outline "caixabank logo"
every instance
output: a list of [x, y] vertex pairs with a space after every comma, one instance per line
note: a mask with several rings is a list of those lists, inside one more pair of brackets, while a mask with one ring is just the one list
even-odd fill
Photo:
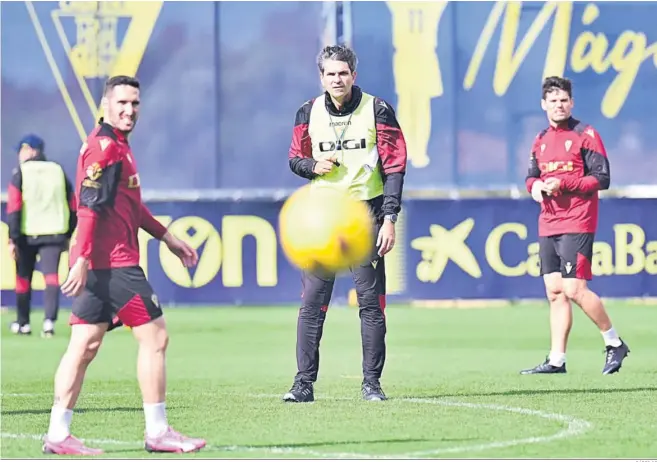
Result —
[[61, 1], [59, 2], [25, 2], [28, 13], [56, 83], [78, 134], [82, 142], [101, 114], [100, 104], [104, 83], [108, 77], [119, 74], [136, 76], [162, 7], [163, 2], [83, 1]]
[[[468, 240], [477, 222], [474, 217], [469, 217], [449, 229], [438, 224], [430, 224], [429, 234], [411, 240], [410, 245], [412, 249], [419, 252], [419, 259], [415, 266], [416, 278], [421, 282], [434, 284], [442, 280], [450, 267], [459, 272], [451, 274], [466, 275], [473, 279], [486, 278], [486, 273], [511, 278], [529, 276], [536, 277], [540, 276], [539, 244], [534, 237], [530, 237], [528, 224], [520, 222], [502, 222], [490, 228], [488, 220], [481, 220], [480, 227], [486, 231], [475, 238]], [[594, 276], [629, 276], [641, 274], [657, 275], [657, 240], [650, 240], [654, 235], [652, 229], [633, 223], [619, 223], [611, 225], [611, 239], [607, 238], [603, 240], [598, 237], [593, 246], [592, 271]], [[417, 259], [417, 255], [411, 257]]]

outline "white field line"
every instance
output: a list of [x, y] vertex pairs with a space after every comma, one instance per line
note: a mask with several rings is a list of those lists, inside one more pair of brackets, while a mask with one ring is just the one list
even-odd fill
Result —
[[[522, 438], [478, 444], [440, 448], [396, 454], [372, 454], [348, 452], [323, 452], [297, 447], [273, 446], [266, 447], [252, 446], [222, 446], [208, 445], [207, 449], [226, 452], [242, 452], [265, 453], [280, 455], [293, 454], [312, 456], [323, 458], [378, 458], [389, 459], [414, 458], [444, 454], [452, 454], [468, 452], [476, 452], [522, 445], [545, 443], [561, 439], [571, 438], [584, 433], [592, 428], [592, 424], [584, 420], [562, 414], [545, 412], [537, 410], [493, 404], [484, 404], [429, 398], [398, 398], [398, 400], [416, 404], [435, 405], [504, 412], [508, 412], [536, 417], [565, 424], [565, 428], [556, 433], [551, 435]], [[143, 448], [143, 441], [132, 442], [108, 439], [83, 439], [87, 444], [126, 446], [134, 446], [136, 450]], [[41, 441], [44, 435], [1, 433], [0, 437], [8, 439], [27, 439]], [[3, 393], [1, 397], [31, 397], [52, 395], [50, 393]], [[100, 393], [83, 394], [83, 396], [133, 396], [127, 393]], [[249, 395], [255, 398], [280, 399], [280, 395], [264, 394]], [[354, 400], [357, 398], [342, 398], [320, 397], [329, 400]], [[371, 403], [375, 405], [386, 405], [383, 403]]]
[[[83, 400], [86, 397], [94, 397], [98, 396], [109, 397], [113, 396], [118, 397], [129, 397], [134, 395], [126, 392], [93, 392], [85, 393], [83, 390], [80, 396]], [[0, 394], [0, 397], [4, 398], [7, 397], [26, 397], [24, 398], [47, 396], [54, 396], [54, 392], [44, 392], [42, 393], [4, 393]], [[135, 391], [134, 397], [139, 397], [139, 391]], [[167, 395], [175, 395], [180, 393], [167, 393]]]
[[529, 415], [566, 424], [566, 428], [552, 435], [531, 437], [466, 446], [412, 452], [404, 455], [412, 458], [431, 455], [460, 453], [465, 452], [475, 452], [521, 445], [545, 443], [560, 439], [571, 438], [584, 433], [592, 428], [592, 424], [587, 421], [563, 414], [551, 413], [530, 409], [491, 404], [481, 404], [435, 399], [409, 398], [404, 401], [417, 403], [436, 404], [444, 406], [451, 406], [475, 409], [481, 409]]

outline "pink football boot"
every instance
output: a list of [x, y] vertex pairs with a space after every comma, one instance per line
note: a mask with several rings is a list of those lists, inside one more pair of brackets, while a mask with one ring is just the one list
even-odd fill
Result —
[[198, 451], [206, 446], [206, 441], [202, 439], [187, 437], [177, 432], [170, 427], [156, 438], [150, 438], [146, 436], [145, 441], [145, 447], [146, 451], [151, 452], [180, 453], [194, 452]]
[[70, 434], [67, 438], [60, 442], [50, 442], [47, 437], [44, 439], [43, 452], [46, 454], [69, 455], [94, 456], [104, 454], [101, 449], [90, 448], [85, 446], [81, 441], [71, 435]]

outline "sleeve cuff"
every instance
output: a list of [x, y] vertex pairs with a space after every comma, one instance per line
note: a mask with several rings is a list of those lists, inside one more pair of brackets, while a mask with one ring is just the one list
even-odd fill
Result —
[[76, 241], [79, 248], [79, 256], [89, 260], [93, 249], [93, 240], [97, 217], [95, 214], [83, 214], [78, 217], [77, 234]]
[[145, 230], [149, 234], [153, 237], [158, 240], [162, 240], [168, 231], [166, 227], [157, 220], [152, 215], [148, 210], [144, 208], [142, 215], [142, 223], [141, 228]]

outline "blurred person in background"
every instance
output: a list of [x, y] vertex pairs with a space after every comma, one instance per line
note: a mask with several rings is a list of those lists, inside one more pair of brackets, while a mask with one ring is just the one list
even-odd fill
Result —
[[45, 275], [44, 308], [45, 312], [42, 332], [42, 336], [47, 337], [54, 335], [54, 326], [59, 310], [59, 286], [58, 271], [61, 253], [68, 248], [68, 244], [77, 222], [75, 196], [70, 182], [61, 166], [55, 162], [47, 160], [44, 154], [45, 142], [36, 135], [30, 134], [25, 136], [17, 146], [19, 165], [14, 171], [8, 190], [7, 216], [9, 231], [9, 253], [16, 262], [16, 288], [17, 320], [11, 324], [11, 332], [21, 335], [31, 335], [30, 317], [32, 288], [32, 279], [38, 255], [40, 270]]
[[539, 246], [540, 268], [550, 306], [551, 350], [545, 361], [533, 368], [522, 370], [520, 374], [541, 374], [566, 373], [566, 348], [573, 321], [571, 301], [576, 303], [594, 323], [600, 331], [606, 346], [605, 361], [602, 372], [606, 375], [618, 372], [630, 350], [616, 332], [599, 296], [588, 288], [587, 281], [592, 279], [593, 246], [598, 223], [598, 191], [608, 189], [610, 184], [610, 167], [605, 148], [598, 132], [591, 126], [572, 117], [574, 102], [572, 95], [572, 83], [567, 79], [555, 76], [546, 78], [542, 86], [542, 108], [546, 113], [549, 125], [537, 135], [532, 146], [526, 185], [534, 200], [541, 204], [539, 219]]
[[[385, 256], [395, 245], [395, 225], [401, 206], [403, 185], [407, 164], [407, 151], [405, 139], [392, 107], [383, 99], [366, 93], [355, 85], [357, 58], [353, 50], [345, 46], [327, 46], [320, 52], [317, 62], [324, 93], [302, 105], [297, 112], [289, 156], [289, 166], [296, 175], [322, 185], [349, 191], [352, 197], [366, 202], [376, 220], [376, 242], [369, 260], [352, 270], [358, 300], [361, 325], [363, 381], [361, 385], [362, 398], [369, 401], [382, 401], [386, 399], [380, 381], [386, 358], [386, 326], [385, 311], [386, 301]], [[298, 370], [292, 387], [282, 398], [288, 402], [314, 402], [314, 383], [317, 379], [319, 367], [319, 347], [328, 308], [334, 287], [335, 275], [326, 275], [304, 272], [302, 276], [302, 302], [298, 317], [296, 354]]]

